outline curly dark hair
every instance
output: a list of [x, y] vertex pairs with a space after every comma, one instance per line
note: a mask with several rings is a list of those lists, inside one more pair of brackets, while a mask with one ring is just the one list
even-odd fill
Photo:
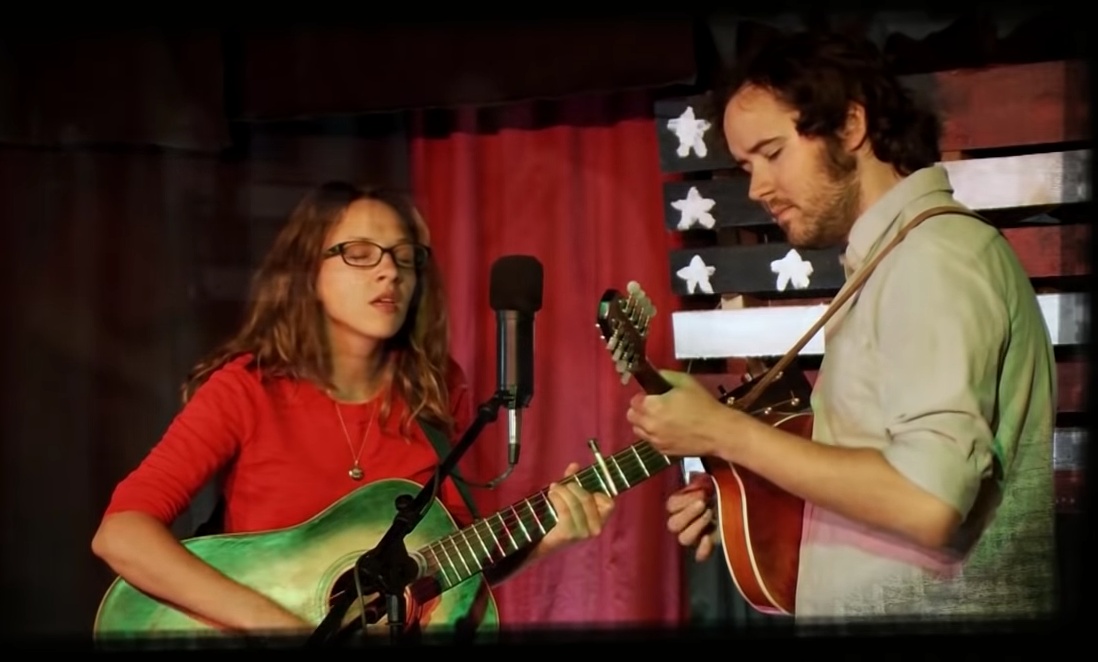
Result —
[[712, 123], [723, 139], [723, 113], [734, 94], [747, 84], [767, 89], [799, 113], [797, 129], [801, 135], [835, 139], [845, 124], [850, 103], [858, 103], [864, 107], [868, 139], [877, 158], [892, 165], [903, 177], [940, 160], [941, 122], [936, 115], [919, 104], [891, 71], [883, 54], [871, 41], [825, 31], [804, 31], [773, 37], [724, 74], [715, 87]]

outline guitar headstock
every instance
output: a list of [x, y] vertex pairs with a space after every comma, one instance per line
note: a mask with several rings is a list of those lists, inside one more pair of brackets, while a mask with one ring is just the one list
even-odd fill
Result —
[[637, 371], [649, 369], [646, 356], [646, 343], [650, 321], [657, 311], [648, 296], [636, 281], [629, 281], [624, 295], [616, 289], [608, 289], [600, 299], [597, 318], [597, 327], [615, 363], [615, 367], [622, 378], [622, 384], [626, 384]]

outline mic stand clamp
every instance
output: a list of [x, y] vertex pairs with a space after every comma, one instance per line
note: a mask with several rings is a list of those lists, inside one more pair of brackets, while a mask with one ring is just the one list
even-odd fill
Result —
[[[375, 592], [385, 599], [391, 640], [394, 644], [403, 642], [407, 605], [405, 598], [405, 589], [420, 576], [420, 566], [408, 553], [403, 540], [419, 523], [436, 494], [436, 486], [443, 482], [486, 425], [497, 420], [499, 410], [511, 402], [512, 396], [506, 389], [500, 389], [478, 407], [477, 415], [460, 440], [440, 463], [435, 473], [414, 498], [404, 494], [397, 498], [395, 505], [397, 511], [391, 526], [376, 546], [359, 557], [354, 565], [364, 595]], [[306, 646], [323, 646], [334, 641], [347, 610], [358, 597], [351, 591], [345, 591], [307, 641]]]

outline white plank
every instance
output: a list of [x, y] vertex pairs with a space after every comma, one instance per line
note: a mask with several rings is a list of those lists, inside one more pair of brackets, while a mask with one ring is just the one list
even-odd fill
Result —
[[1088, 295], [1084, 293], [1071, 293], [1069, 294], [1048, 294], [1038, 295], [1038, 302], [1046, 321], [1054, 345], [1079, 345], [1087, 342], [1089, 335], [1088, 326], [1089, 322]]
[[1073, 151], [1038, 153], [1014, 156], [946, 161], [940, 163], [948, 172], [958, 201], [974, 210], [987, 210], [1078, 203], [1091, 200], [1090, 177], [1090, 149]]
[[1088, 437], [1088, 429], [1083, 427], [1062, 427], [1055, 430], [1054, 436], [1053, 459], [1053, 468], [1058, 471], [1084, 470], [1086, 465], [1086, 445]]
[[[781, 356], [816, 322], [826, 309], [825, 305], [813, 306], [784, 306], [694, 311], [676, 311], [671, 314], [676, 359], [702, 359], [751, 356]], [[800, 352], [804, 355], [820, 355], [823, 351], [823, 331], [814, 336]]]
[[[809, 306], [781, 306], [672, 312], [672, 320], [675, 356], [679, 359], [706, 359], [740, 357], [774, 357], [784, 355], [820, 317], [826, 309], [826, 304]], [[1038, 294], [1038, 300], [1054, 345], [1079, 345], [1087, 342], [1089, 321], [1087, 295], [1083, 293]], [[802, 348], [801, 355], [821, 355], [824, 350], [824, 334], [822, 329]]]

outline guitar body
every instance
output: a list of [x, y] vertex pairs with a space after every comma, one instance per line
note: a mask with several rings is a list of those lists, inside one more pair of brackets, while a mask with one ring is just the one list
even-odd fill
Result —
[[[728, 462], [712, 458], [702, 458], [702, 464], [714, 482], [716, 508], [724, 558], [732, 579], [741, 595], [755, 609], [763, 613], [793, 615], [798, 579], [804, 501], [751, 472]], [[762, 415], [758, 417], [778, 428], [807, 438], [811, 437], [813, 417], [808, 413]]]
[[[329, 611], [329, 601], [342, 591], [355, 591], [352, 569], [357, 559], [381, 540], [396, 515], [395, 500], [400, 495], [414, 496], [421, 487], [403, 479], [382, 480], [359, 488], [308, 521], [289, 528], [264, 532], [205, 536], [182, 541], [190, 551], [227, 576], [262, 593], [318, 627]], [[173, 647], [230, 636], [216, 627], [147, 595], [119, 577], [113, 582], [101, 602], [94, 625], [95, 638], [101, 645], [166, 642]], [[439, 595], [419, 582], [407, 592], [406, 624], [426, 635], [467, 633], [490, 634], [498, 631], [498, 609], [484, 577], [477, 573]], [[450, 514], [436, 499], [420, 523], [404, 540], [410, 552], [460, 530]], [[366, 633], [370, 641], [389, 638], [384, 601], [375, 601], [382, 619]], [[351, 618], [358, 618], [360, 609], [348, 609]]]

